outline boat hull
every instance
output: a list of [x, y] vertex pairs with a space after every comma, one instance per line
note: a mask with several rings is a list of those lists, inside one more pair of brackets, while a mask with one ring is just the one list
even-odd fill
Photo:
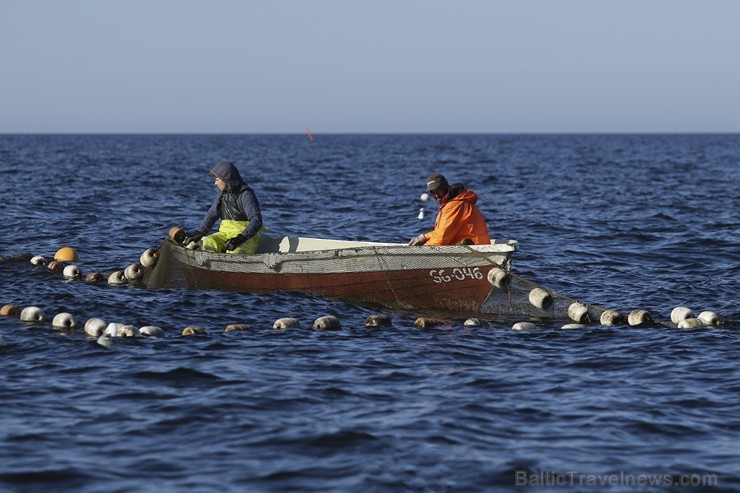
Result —
[[214, 289], [258, 294], [285, 291], [313, 294], [332, 299], [339, 299], [353, 303], [403, 310], [424, 310], [481, 313], [493, 290], [498, 291], [487, 279], [492, 268], [510, 265], [510, 256], [517, 248], [516, 242], [480, 247], [461, 246], [421, 247], [364, 243], [353, 247], [311, 251], [266, 252], [249, 255], [220, 254], [187, 249], [168, 239], [160, 248], [160, 264], [168, 263], [166, 275], [147, 275], [145, 281], [149, 287], [187, 287], [195, 289]]

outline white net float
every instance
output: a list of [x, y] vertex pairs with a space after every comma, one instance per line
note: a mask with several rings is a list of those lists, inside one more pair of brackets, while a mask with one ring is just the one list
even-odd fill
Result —
[[35, 306], [31, 306], [23, 309], [20, 314], [20, 319], [25, 322], [41, 322], [45, 320], [45, 315], [43, 311], [39, 308]]
[[104, 333], [107, 326], [106, 322], [99, 318], [94, 317], [87, 320], [84, 326], [84, 330], [87, 335], [95, 338], [99, 337]]
[[341, 327], [340, 321], [335, 317], [330, 315], [328, 316], [323, 316], [318, 318], [314, 321], [313, 328], [317, 330], [331, 330], [340, 329]]
[[673, 324], [679, 324], [683, 320], [691, 318], [694, 318], [692, 311], [686, 307], [680, 306], [673, 309], [671, 313], [671, 320]]
[[285, 317], [287, 318], [281, 318], [275, 321], [272, 328], [279, 330], [283, 330], [295, 328], [300, 328], [300, 323], [297, 319], [293, 318]]
[[538, 287], [531, 290], [529, 294], [529, 300], [532, 305], [538, 308], [545, 310], [552, 305], [552, 297], [550, 293], [546, 290]]

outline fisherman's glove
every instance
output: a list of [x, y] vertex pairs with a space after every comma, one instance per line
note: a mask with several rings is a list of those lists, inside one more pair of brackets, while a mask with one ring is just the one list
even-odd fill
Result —
[[408, 245], [411, 246], [420, 246], [425, 244], [427, 240], [424, 234], [420, 234], [422, 235], [417, 236], [409, 241]]
[[240, 245], [246, 241], [245, 237], [240, 234], [228, 240], [226, 244], [226, 250], [228, 251], [232, 251], [236, 249]]
[[184, 244], [185, 246], [189, 245], [192, 242], [196, 242], [200, 241], [203, 236], [203, 234], [197, 232], [193, 234], [185, 237]]

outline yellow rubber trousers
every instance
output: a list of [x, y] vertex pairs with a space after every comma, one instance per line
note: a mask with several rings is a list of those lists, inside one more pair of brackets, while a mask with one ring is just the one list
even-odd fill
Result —
[[259, 244], [261, 233], [267, 230], [263, 226], [257, 234], [240, 245], [235, 250], [226, 252], [226, 244], [228, 240], [240, 234], [248, 225], [249, 221], [222, 220], [218, 232], [202, 238], [201, 249], [206, 251], [237, 254], [250, 254], [255, 253]]

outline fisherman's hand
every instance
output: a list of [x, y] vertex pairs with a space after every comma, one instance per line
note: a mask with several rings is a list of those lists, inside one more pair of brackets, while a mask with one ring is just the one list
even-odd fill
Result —
[[234, 250], [245, 241], [245, 238], [240, 234], [228, 240], [226, 244], [226, 250], [228, 251], [232, 251]]
[[188, 245], [192, 242], [198, 242], [203, 236], [204, 235], [200, 233], [196, 233], [186, 236], [185, 240], [184, 241], [184, 245]]
[[421, 234], [410, 240], [408, 244], [410, 246], [420, 246], [425, 244], [427, 240], [424, 234]]

